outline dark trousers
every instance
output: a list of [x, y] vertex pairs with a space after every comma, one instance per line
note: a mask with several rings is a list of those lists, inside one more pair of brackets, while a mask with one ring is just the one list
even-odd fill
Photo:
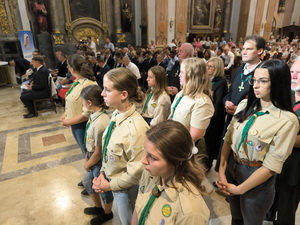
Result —
[[28, 109], [29, 113], [36, 113], [34, 109], [34, 105], [33, 102], [34, 99], [39, 99], [48, 97], [48, 95], [47, 93], [31, 91], [26, 91], [21, 94], [20, 99], [26, 107]]
[[[296, 213], [300, 200], [300, 186], [298, 185], [292, 186], [287, 184], [283, 181], [277, 178], [275, 186], [276, 192], [275, 199], [273, 205], [268, 214], [268, 218], [269, 220], [273, 220], [274, 225], [295, 225], [295, 221]], [[275, 221], [276, 211], [277, 213], [277, 218]]]
[[[263, 183], [241, 195], [236, 195], [228, 197], [231, 212], [232, 216], [232, 225], [262, 225], [265, 216], [272, 205], [275, 195], [275, 182], [276, 176], [273, 176]], [[228, 182], [233, 184], [238, 185], [245, 181], [249, 177], [259, 168], [255, 167], [246, 166], [239, 164], [233, 159], [233, 154], [231, 153], [226, 172], [226, 177]]]

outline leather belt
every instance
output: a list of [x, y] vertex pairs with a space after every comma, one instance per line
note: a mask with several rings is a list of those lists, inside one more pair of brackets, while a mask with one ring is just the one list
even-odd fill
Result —
[[262, 166], [262, 162], [260, 161], [250, 161], [247, 159], [239, 159], [235, 153], [234, 155], [234, 159], [237, 163], [247, 166], [256, 167], [260, 167]]

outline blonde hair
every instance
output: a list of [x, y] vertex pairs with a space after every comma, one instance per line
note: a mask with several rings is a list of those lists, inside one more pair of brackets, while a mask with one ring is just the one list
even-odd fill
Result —
[[106, 78], [110, 80], [113, 84], [113, 88], [120, 92], [125, 91], [127, 91], [128, 95], [128, 100], [131, 102], [135, 102], [140, 103], [143, 101], [144, 95], [141, 89], [138, 85], [137, 77], [134, 75], [132, 71], [126, 68], [116, 68], [109, 71], [105, 75]]
[[222, 59], [218, 57], [214, 57], [210, 58], [207, 62], [208, 65], [209, 62], [213, 62], [214, 63], [214, 67], [215, 69], [213, 74], [211, 75], [214, 77], [224, 77], [224, 64]]
[[192, 57], [194, 58], [188, 58], [184, 60], [183, 59], [182, 65], [184, 65], [185, 83], [183, 86], [183, 93], [191, 98], [195, 98], [199, 95], [203, 93], [211, 97], [211, 82], [206, 70], [206, 65], [203, 59]]

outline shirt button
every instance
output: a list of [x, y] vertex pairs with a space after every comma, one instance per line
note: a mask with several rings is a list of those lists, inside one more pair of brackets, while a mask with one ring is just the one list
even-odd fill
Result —
[[254, 136], [257, 135], [258, 131], [254, 129], [253, 128], [250, 132], [250, 134]]

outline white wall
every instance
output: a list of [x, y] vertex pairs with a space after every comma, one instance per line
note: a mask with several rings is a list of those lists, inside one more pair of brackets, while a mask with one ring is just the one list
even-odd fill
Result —
[[291, 19], [291, 25], [292, 25], [294, 21], [295, 23], [295, 25], [300, 25], [300, 12], [299, 14], [300, 8], [300, 2], [299, 0], [295, 0], [294, 5], [294, 7]]
[[[168, 38], [167, 42], [168, 44], [171, 43], [172, 39], [176, 38], [175, 37], [175, 16], [176, 4], [176, 0], [168, 0]], [[174, 27], [170, 28], [170, 23], [171, 19], [173, 22], [173, 26]]]
[[230, 29], [231, 37], [232, 37], [234, 42], [239, 40], [239, 37], [237, 37], [238, 26], [238, 22], [236, 21], [239, 21], [240, 12], [241, 4], [241, 0], [233, 0], [232, 5], [232, 9], [231, 20]]
[[148, 9], [147, 7], [148, 13], [148, 44], [149, 44], [151, 40], [156, 40], [156, 7], [156, 1], [154, 0], [148, 0], [147, 3]]
[[30, 30], [30, 25], [27, 13], [26, 5], [25, 4], [25, 0], [18, 0], [19, 9], [22, 23], [22, 29], [25, 30]]
[[257, 0], [251, 0], [249, 14], [247, 26], [246, 36], [252, 35], [253, 33], [254, 22], [256, 10], [257, 2]]
[[141, 0], [135, 0], [135, 10], [134, 14], [135, 20], [135, 34], [136, 34], [135, 36], [136, 40], [135, 38], [136, 43], [135, 44], [136, 46], [140, 46], [142, 42], [141, 39], [141, 27], [140, 29], [141, 21]]

